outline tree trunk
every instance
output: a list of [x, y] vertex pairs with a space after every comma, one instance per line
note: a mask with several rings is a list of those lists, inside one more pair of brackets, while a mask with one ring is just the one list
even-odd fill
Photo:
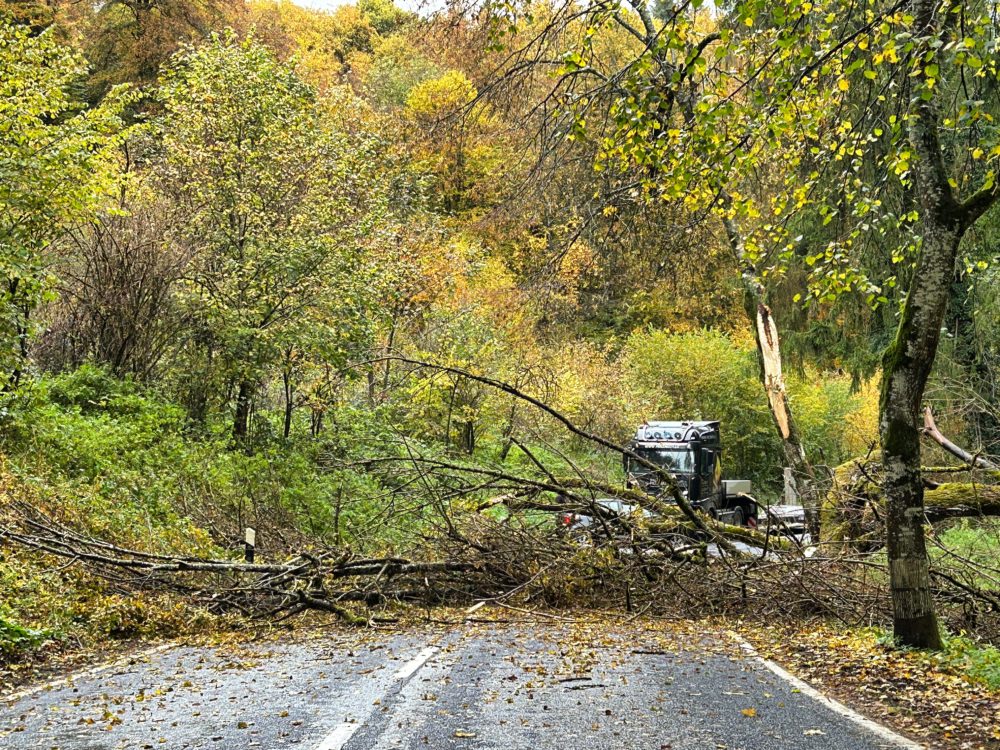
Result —
[[252, 386], [249, 381], [244, 380], [239, 383], [233, 429], [233, 436], [234, 442], [240, 445], [244, 445], [247, 441], [249, 428], [249, 420], [252, 390]]
[[288, 439], [290, 435], [294, 404], [293, 405], [294, 393], [294, 388], [292, 383], [290, 370], [286, 369], [283, 373], [284, 407], [283, 434], [284, 439]]
[[323, 422], [323, 411], [319, 409], [313, 408], [311, 414], [311, 434], [314, 439], [319, 436], [322, 430]]
[[[943, 158], [944, 150], [939, 140], [940, 115], [936, 104], [940, 89], [927, 79], [927, 68], [918, 65], [913, 77], [915, 89], [907, 119], [909, 143], [913, 151], [913, 190], [920, 206], [921, 249], [900, 317], [895, 340], [885, 353], [880, 411], [880, 427], [886, 500], [887, 547], [896, 639], [904, 645], [937, 649], [943, 646], [931, 596], [929, 567], [924, 536], [924, 490], [920, 468], [920, 408], [926, 384], [934, 362], [948, 301], [959, 244], [966, 229], [997, 200], [996, 186], [991, 184], [962, 204], [956, 199]], [[932, 51], [931, 42], [940, 35], [937, 0], [912, 0], [915, 37], [922, 41], [916, 52]]]
[[18, 342], [18, 354], [17, 363], [10, 375], [7, 383], [4, 387], [4, 391], [12, 391], [19, 388], [23, 374], [23, 370], [28, 361], [28, 323], [31, 310], [27, 303], [18, 304], [17, 296], [20, 280], [15, 278], [9, 281], [8, 286], [9, 290], [10, 304], [15, 311], [13, 315], [15, 332]]
[[471, 417], [463, 423], [461, 435], [462, 447], [465, 453], [469, 455], [473, 455], [476, 447], [476, 441], [475, 422]]
[[802, 441], [793, 417], [784, 382], [777, 327], [770, 309], [758, 300], [754, 305], [752, 296], [748, 303], [748, 315], [750, 306], [754, 308], [755, 339], [758, 351], [761, 380], [766, 392], [771, 413], [781, 441], [786, 465], [791, 469], [796, 491], [804, 507], [808, 529], [813, 539], [818, 539], [820, 534], [819, 502], [814, 471], [807, 459]]
[[391, 380], [391, 369], [393, 349], [396, 333], [396, 323], [394, 317], [388, 335], [386, 346], [386, 359], [384, 363], [384, 369], [382, 381], [382, 390], [379, 401], [383, 400], [388, 392]]
[[[837, 546], [846, 545], [855, 550], [869, 552], [882, 548], [886, 542], [886, 500], [883, 487], [885, 483], [881, 463], [867, 458], [858, 458], [834, 468], [832, 483], [823, 503], [823, 542]], [[963, 470], [958, 467], [925, 467], [920, 469], [923, 486], [924, 517], [929, 524], [956, 518], [1000, 517], [1000, 471], [971, 469]]]
[[[756, 270], [747, 258], [742, 235], [734, 219], [724, 214], [723, 223], [729, 243], [740, 266], [744, 292], [744, 308], [753, 328], [757, 348], [760, 379], [768, 399], [768, 403], [782, 446], [786, 465], [791, 469], [798, 495], [805, 509], [807, 526], [813, 540], [820, 539], [820, 501], [813, 469], [806, 456], [803, 444], [794, 420], [784, 381], [777, 326], [770, 308], [764, 302], [764, 289], [757, 276]], [[728, 209], [731, 202], [727, 194], [723, 193], [723, 201]]]
[[515, 427], [515, 421], [517, 401], [515, 399], [512, 403], [506, 427], [503, 432], [503, 444], [499, 459], [500, 463], [505, 462], [513, 445], [513, 435]]
[[959, 242], [958, 226], [945, 227], [928, 211], [922, 218], [922, 248], [905, 303], [894, 343], [888, 348], [883, 361], [883, 382], [880, 406], [880, 431], [886, 500], [887, 553], [894, 610], [894, 629], [897, 640], [910, 647], [940, 649], [942, 643], [933, 605], [924, 532], [924, 490], [920, 468], [921, 402], [937, 349]]
[[367, 374], [366, 372], [367, 384], [367, 394], [370, 407], [376, 407], [376, 374], [374, 369], [374, 365], [369, 364]]

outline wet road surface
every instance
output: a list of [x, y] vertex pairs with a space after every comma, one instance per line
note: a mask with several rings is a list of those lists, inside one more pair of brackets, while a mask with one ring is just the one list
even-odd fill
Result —
[[543, 750], [809, 750], [869, 750], [897, 746], [839, 715], [787, 684], [722, 636], [704, 636], [655, 625], [554, 622], [510, 625], [471, 624], [435, 630], [327, 634], [237, 647], [172, 647], [102, 672], [0, 703], [0, 749], [114, 750], [164, 748], [171, 750], [243, 750], [247, 748], [319, 750], [388, 750], [392, 749]]

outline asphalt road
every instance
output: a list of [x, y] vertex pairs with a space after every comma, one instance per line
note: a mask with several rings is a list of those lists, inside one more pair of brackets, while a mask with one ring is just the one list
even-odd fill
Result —
[[894, 746], [786, 684], [721, 637], [706, 637], [652, 625], [556, 622], [518, 625], [468, 624], [452, 628], [391, 633], [334, 633], [241, 647], [171, 647], [146, 658], [0, 703], [0, 749], [110, 750], [151, 748], [228, 750], [294, 748], [303, 750], [462, 749], [473, 750], [678, 750], [685, 747], [701, 750], [870, 750]]

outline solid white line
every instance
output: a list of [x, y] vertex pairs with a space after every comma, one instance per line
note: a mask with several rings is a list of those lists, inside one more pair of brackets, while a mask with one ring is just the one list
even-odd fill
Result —
[[168, 643], [147, 649], [136, 654], [131, 654], [97, 666], [85, 669], [40, 685], [7, 695], [0, 695], [0, 703], [12, 703], [38, 694], [47, 691], [70, 685], [77, 681], [94, 676], [114, 668], [126, 666], [132, 661], [149, 657], [172, 648], [178, 644]]
[[409, 677], [428, 661], [439, 649], [435, 646], [428, 646], [421, 651], [412, 659], [401, 667], [394, 675], [394, 679], [399, 680], [404, 680]]
[[[356, 732], [365, 724], [362, 720], [352, 722], [343, 722], [335, 726], [332, 731], [321, 740], [314, 750], [341, 750]], [[435, 646], [428, 646], [422, 650], [413, 658], [400, 667], [393, 676], [394, 681], [404, 681], [412, 675], [432, 657], [440, 649]]]
[[810, 685], [772, 661], [761, 657], [753, 646], [734, 632], [734, 637], [745, 652], [761, 663], [771, 672], [797, 689], [839, 715], [850, 720], [894, 746], [908, 750], [925, 750], [925, 746], [917, 743], [866, 717], [837, 701], [821, 693]]

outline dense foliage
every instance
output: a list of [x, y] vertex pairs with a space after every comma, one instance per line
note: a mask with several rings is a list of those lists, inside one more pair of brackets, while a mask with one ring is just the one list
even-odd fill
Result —
[[[956, 191], [989, 189], [1000, 148], [994, 145], [995, 53], [990, 22], [970, 13], [970, 35], [901, 68], [903, 15], [882, 9], [846, 27], [839, 3], [746, 4], [712, 15], [694, 5], [655, 17], [629, 6], [597, 7], [575, 14], [546, 4], [525, 15], [515, 3], [490, 6], [479, 15], [417, 16], [379, 0], [319, 13], [285, 2], [199, 3], [171, 0], [153, 12], [128, 3], [0, 3], [0, 434], [3, 454], [0, 511], [25, 501], [93, 534], [149, 551], [238, 554], [245, 525], [255, 526], [264, 552], [324, 542], [373, 553], [419, 549], [431, 520], [376, 459], [425, 456], [534, 473], [536, 457], [620, 484], [621, 465], [518, 400], [458, 371], [489, 375], [545, 402], [580, 427], [621, 443], [646, 419], [721, 419], [726, 476], [752, 479], [762, 500], [781, 496], [784, 456], [761, 380], [743, 289], [751, 277], [783, 327], [789, 397], [809, 460], [820, 469], [875, 450], [878, 439], [878, 357], [889, 342], [920, 245], [904, 123], [880, 90], [913, 83], [915, 95], [943, 86], [953, 95], [945, 121]], [[990, 216], [962, 242], [962, 264], [954, 273], [945, 341], [928, 392], [948, 433], [976, 450], [996, 453], [1000, 441], [994, 224]], [[55, 572], [22, 554], [0, 557], [0, 654], [36, 645], [43, 632], [140, 632], [146, 623], [183, 621], [168, 603], [124, 602], [74, 571]], [[546, 65], [509, 67], [511, 50], [530, 50]], [[824, 59], [796, 84], [789, 83], [812, 53]], [[746, 234], [734, 255], [732, 221]], [[983, 90], [958, 97], [967, 78]], [[658, 42], [643, 48], [644, 23]]]

